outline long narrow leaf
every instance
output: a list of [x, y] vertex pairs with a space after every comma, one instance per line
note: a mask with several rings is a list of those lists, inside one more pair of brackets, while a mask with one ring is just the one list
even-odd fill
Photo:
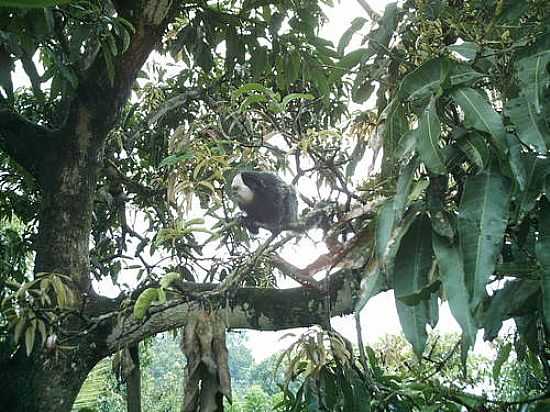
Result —
[[469, 304], [470, 298], [466, 285], [462, 253], [456, 245], [451, 245], [447, 239], [434, 233], [432, 238], [433, 240], [433, 247], [437, 261], [443, 289], [448, 300], [451, 312], [461, 327], [463, 335], [464, 343], [468, 349], [474, 346], [477, 331], [477, 327], [471, 313]]
[[496, 112], [485, 96], [478, 91], [471, 88], [461, 88], [454, 92], [452, 96], [456, 103], [460, 105], [464, 113], [464, 122], [466, 126], [490, 134], [492, 143], [503, 153], [506, 153], [505, 131], [501, 115]]
[[431, 232], [431, 226], [427, 215], [419, 215], [402, 240], [400, 244], [399, 250], [396, 256], [394, 269], [392, 275], [394, 291], [396, 298], [402, 302], [408, 304], [417, 304], [420, 300], [424, 300], [429, 294], [426, 290], [428, 283], [428, 276], [432, 266], [433, 258]]
[[478, 305], [486, 294], [485, 288], [490, 275], [494, 272], [496, 261], [501, 249], [504, 233], [507, 223], [510, 198], [510, 185], [508, 179], [492, 171], [486, 171], [478, 175], [468, 178], [465, 184], [458, 215], [458, 229], [461, 247], [464, 257], [464, 265], [465, 277], [473, 309]]
[[444, 157], [439, 144], [441, 132], [441, 127], [439, 119], [437, 115], [434, 98], [423, 112], [419, 120], [419, 126], [415, 131], [417, 134], [417, 153], [423, 162], [430, 171], [436, 174], [445, 174], [446, 170]]

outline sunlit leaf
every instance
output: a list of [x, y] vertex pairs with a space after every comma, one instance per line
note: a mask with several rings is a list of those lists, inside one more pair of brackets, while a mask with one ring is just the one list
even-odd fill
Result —
[[133, 312], [135, 319], [141, 320], [144, 318], [147, 311], [154, 301], [158, 300], [159, 296], [157, 288], [148, 288], [143, 291], [139, 296], [136, 301]]

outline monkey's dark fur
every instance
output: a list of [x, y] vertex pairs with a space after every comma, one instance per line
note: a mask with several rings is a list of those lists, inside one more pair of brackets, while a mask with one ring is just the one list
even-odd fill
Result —
[[242, 219], [243, 223], [251, 233], [258, 234], [258, 227], [263, 227], [269, 230], [273, 233], [279, 232], [297, 221], [297, 199], [295, 190], [284, 182], [277, 176], [269, 172], [247, 171], [242, 171], [237, 174], [233, 180], [232, 185], [232, 189], [237, 199], [238, 205], [247, 215]]

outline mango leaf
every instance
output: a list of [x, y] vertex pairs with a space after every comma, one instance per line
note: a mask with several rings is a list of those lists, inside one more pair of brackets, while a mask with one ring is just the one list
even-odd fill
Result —
[[461, 246], [464, 258], [464, 270], [466, 274], [466, 281], [473, 309], [477, 307], [486, 294], [485, 289], [489, 277], [494, 271], [496, 261], [500, 253], [505, 229], [507, 225], [511, 186], [505, 177], [489, 170], [468, 178], [465, 183], [462, 198], [460, 202], [457, 227]]
[[451, 94], [456, 103], [460, 106], [464, 113], [464, 123], [466, 127], [488, 133], [491, 137], [491, 141], [498, 150], [502, 153], [506, 153], [505, 131], [501, 115], [496, 112], [485, 96], [478, 91], [470, 88], [460, 88]]
[[358, 301], [355, 306], [355, 311], [357, 312], [361, 311], [371, 298], [379, 293], [388, 289], [385, 277], [383, 273], [380, 269], [378, 263], [375, 259], [371, 259], [367, 268], [366, 273], [361, 283], [361, 293]]
[[525, 100], [533, 105], [533, 112], [537, 115], [541, 115], [543, 111], [543, 105], [544, 93], [546, 93], [550, 84], [550, 72], [547, 70], [550, 63], [550, 50], [545, 50], [535, 55], [519, 60], [517, 65], [518, 75], [521, 86], [521, 93], [525, 98]]
[[170, 285], [181, 278], [180, 274], [177, 272], [170, 272], [166, 274], [165, 274], [161, 280], [160, 281], [160, 288], [163, 289], [170, 287]]
[[491, 340], [495, 338], [502, 326], [503, 321], [512, 317], [516, 318], [527, 315], [536, 309], [538, 302], [538, 294], [540, 293], [539, 282], [532, 280], [523, 279], [519, 280], [507, 281], [503, 288], [499, 289], [490, 297], [488, 306], [482, 320], [485, 340]]
[[396, 297], [395, 301], [399, 319], [404, 334], [407, 340], [412, 346], [414, 351], [418, 357], [421, 357], [426, 345], [427, 337], [426, 325], [428, 324], [429, 318], [429, 309], [428, 301], [424, 300], [414, 306], [407, 305], [401, 302]]
[[392, 275], [395, 262], [395, 258], [399, 250], [401, 241], [408, 231], [410, 227], [416, 219], [422, 208], [420, 204], [413, 204], [406, 213], [404, 217], [400, 220], [399, 224], [393, 228], [391, 235], [385, 247], [382, 261], [386, 275], [390, 279], [394, 278]]
[[473, 60], [479, 52], [480, 50], [479, 46], [473, 42], [464, 42], [461, 44], [456, 44], [445, 47], [449, 50], [458, 54], [468, 61]]
[[429, 295], [429, 291], [427, 287], [429, 281], [428, 276], [432, 267], [433, 258], [431, 232], [431, 225], [428, 217], [424, 214], [417, 217], [401, 241], [398, 252], [395, 259], [394, 269], [391, 275], [393, 281], [392, 283], [396, 299], [406, 304], [413, 305], [418, 304], [421, 300], [425, 300]]
[[137, 299], [134, 308], [133, 312], [134, 316], [137, 320], [142, 320], [145, 316], [146, 311], [147, 311], [154, 301], [158, 300], [159, 296], [157, 288], [148, 288], [143, 291]]
[[526, 172], [522, 158], [523, 154], [521, 145], [517, 138], [512, 133], [506, 133], [506, 139], [507, 145], [509, 152], [508, 158], [508, 162], [514, 178], [518, 186], [521, 191], [525, 190], [527, 183], [527, 177]]
[[522, 95], [507, 102], [505, 108], [505, 112], [510, 118], [514, 124], [518, 136], [524, 144], [534, 148], [539, 153], [545, 153], [547, 149], [547, 141], [550, 141], [550, 135], [545, 117], [539, 113], [536, 112], [536, 108], [534, 103], [525, 99]]
[[394, 202], [393, 199], [388, 199], [383, 203], [379, 212], [376, 218], [375, 250], [376, 255], [379, 259], [383, 258], [385, 250], [391, 236], [395, 222]]
[[349, 70], [350, 69], [365, 61], [372, 56], [372, 52], [366, 48], [361, 48], [353, 51], [343, 56], [338, 63], [337, 66], [343, 69]]
[[453, 61], [450, 77], [450, 81], [452, 86], [456, 86], [464, 84], [470, 84], [485, 76], [483, 74], [473, 69], [470, 65], [466, 64], [459, 64]]
[[34, 319], [26, 330], [25, 333], [25, 341], [26, 353], [29, 357], [31, 353], [34, 345], [36, 334], [36, 319]]
[[402, 216], [407, 207], [407, 203], [416, 171], [419, 165], [418, 157], [413, 157], [400, 171], [396, 186], [396, 192], [393, 198], [393, 210], [397, 219], [401, 219]]
[[286, 95], [282, 100], [282, 105], [284, 110], [286, 110], [289, 103], [295, 100], [313, 100], [314, 96], [310, 94], [304, 93], [293, 93]]
[[517, 207], [518, 215], [517, 220], [521, 221], [535, 206], [538, 198], [543, 189], [545, 178], [550, 172], [550, 160], [548, 159], [541, 158], [532, 153], [522, 153], [520, 157], [524, 166], [526, 174], [526, 180], [525, 189], [518, 195], [516, 200], [518, 205]]
[[477, 327], [471, 313], [470, 304], [469, 306], [470, 298], [465, 281], [465, 276], [462, 253], [457, 245], [453, 245], [445, 238], [435, 233], [432, 235], [433, 245], [443, 289], [448, 300], [450, 309], [453, 316], [459, 324], [462, 330], [464, 344], [466, 348], [470, 348], [474, 346], [477, 331]]
[[500, 348], [495, 361], [492, 372], [493, 378], [496, 382], [499, 379], [502, 366], [508, 359], [511, 352], [512, 347], [512, 343], [508, 342]]
[[[532, 353], [535, 354], [539, 353], [538, 334], [538, 326], [537, 328], [538, 319], [537, 314], [533, 312], [525, 315], [521, 316], [514, 317], [514, 321], [519, 335], [520, 335], [522, 343], [524, 342]], [[536, 367], [532, 369], [539, 369], [539, 365], [531, 365]], [[526, 358], [529, 359], [530, 355], [528, 352]]]
[[427, 99], [436, 93], [447, 78], [451, 68], [451, 62], [448, 58], [440, 57], [428, 61], [404, 77], [399, 86], [399, 96], [402, 100], [415, 101], [422, 101]]
[[337, 51], [339, 54], [343, 54], [345, 49], [349, 44], [353, 36], [357, 31], [361, 30], [367, 21], [367, 19], [363, 17], [356, 17], [351, 23], [351, 25], [343, 34], [338, 42]]
[[460, 137], [457, 142], [460, 149], [468, 158], [475, 165], [481, 170], [485, 169], [487, 167], [489, 158], [489, 151], [486, 143], [479, 133], [475, 132], [465, 134], [461, 139]]
[[541, 268], [541, 279], [542, 301], [543, 316], [546, 327], [550, 329], [550, 202], [544, 198], [541, 202], [541, 209], [538, 221], [538, 227], [539, 235], [535, 247], [536, 256]]
[[[401, 158], [409, 157], [409, 154], [414, 152], [416, 142], [414, 141], [410, 144], [405, 144], [404, 141], [405, 136], [409, 130], [409, 123], [403, 107], [398, 101], [394, 99], [383, 112], [381, 117], [386, 119], [385, 120], [383, 135], [384, 153], [385, 157], [390, 159], [394, 157]], [[404, 146], [403, 150], [400, 146]]]
[[435, 99], [432, 99], [429, 105], [426, 107], [418, 121], [419, 127], [412, 132], [416, 134], [416, 150], [421, 160], [432, 173], [439, 174], [446, 174], [445, 160], [439, 144], [441, 132], [441, 127], [439, 119], [437, 115], [435, 104]]

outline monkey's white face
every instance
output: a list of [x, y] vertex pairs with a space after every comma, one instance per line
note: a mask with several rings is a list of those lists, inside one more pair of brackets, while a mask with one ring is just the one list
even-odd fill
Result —
[[234, 178], [231, 185], [231, 189], [236, 196], [239, 202], [246, 204], [248, 204], [252, 202], [254, 195], [252, 191], [244, 182], [240, 173], [238, 173]]

